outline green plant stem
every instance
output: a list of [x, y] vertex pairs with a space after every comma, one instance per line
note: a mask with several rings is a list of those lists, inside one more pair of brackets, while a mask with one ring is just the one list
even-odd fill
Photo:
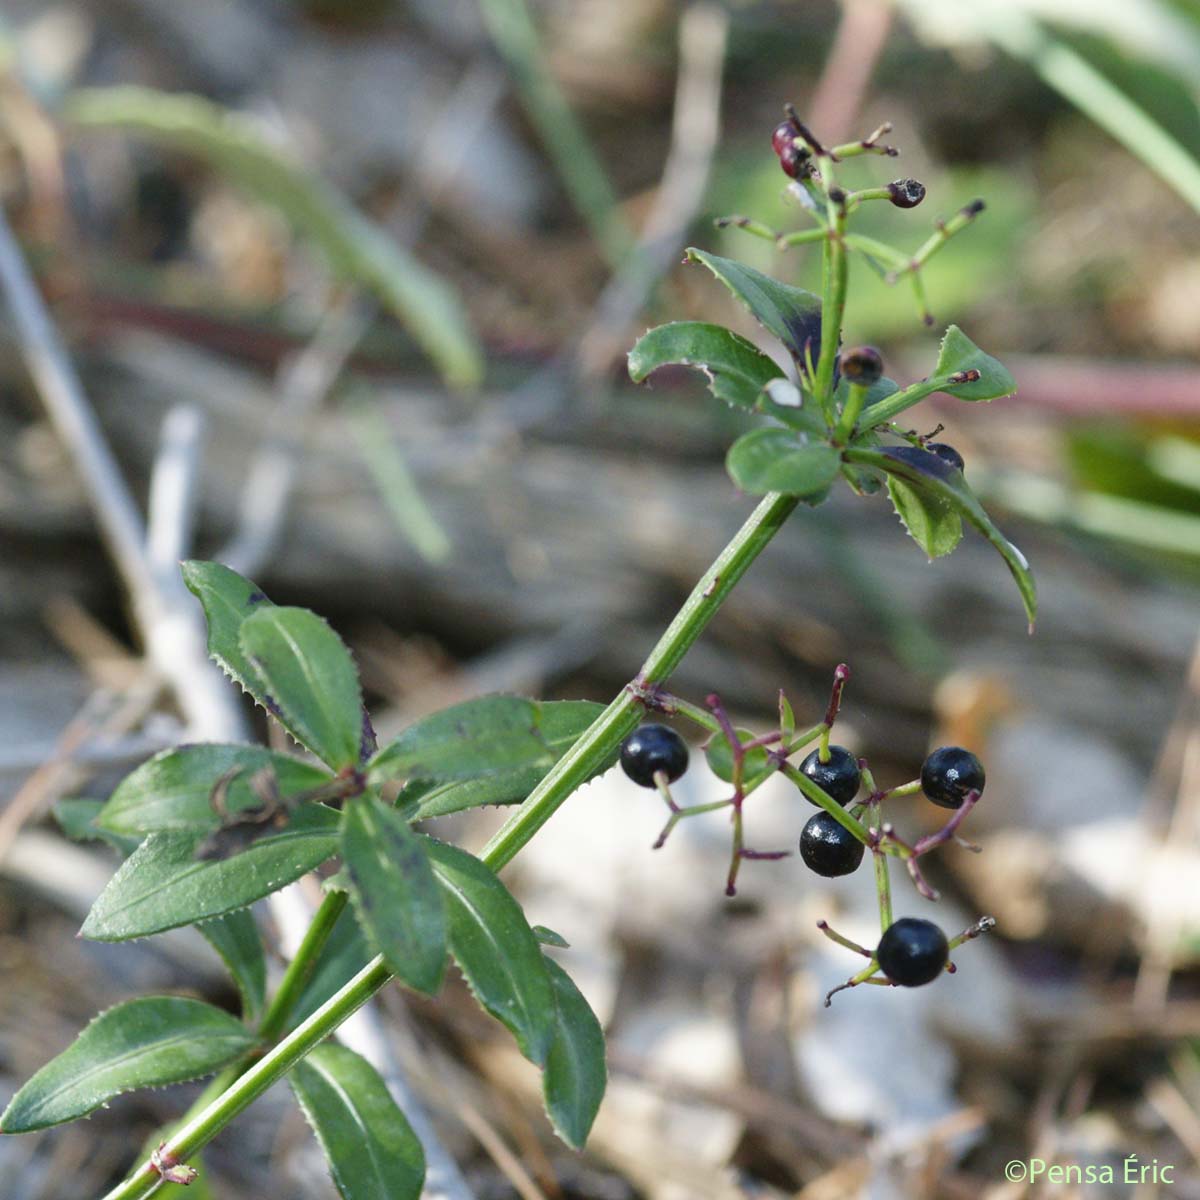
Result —
[[881, 932], [885, 932], [893, 922], [893, 916], [888, 859], [886, 853], [874, 852], [873, 857], [879, 904]]
[[814, 242], [828, 237], [828, 231], [823, 227], [777, 235], [775, 239], [778, 248], [783, 249]]
[[[561, 804], [614, 753], [622, 740], [638, 724], [644, 705], [636, 693], [664, 684], [737, 583], [800, 502], [796, 497], [773, 494], [766, 496], [702, 577], [647, 659], [632, 688], [625, 688], [549, 773], [485, 848], [481, 859], [495, 871], [509, 863]], [[195, 1154], [252, 1101], [287, 1072], [394, 976], [379, 955], [328, 1001], [247, 1070], [164, 1144], [164, 1157], [182, 1162]], [[323, 903], [313, 923], [322, 928], [309, 931], [263, 1021], [281, 1024], [295, 999], [302, 975], [309, 972], [335, 918], [334, 893]], [[147, 1161], [103, 1200], [142, 1200], [156, 1190], [162, 1181]]]
[[844, 408], [839, 418], [835, 433], [835, 438], [838, 443], [845, 443], [853, 431], [862, 409], [868, 390], [863, 384], [851, 384]]
[[258, 1032], [261, 1042], [273, 1042], [284, 1029], [288, 1018], [315, 970], [318, 959], [348, 901], [348, 893], [341, 891], [328, 892], [317, 910], [262, 1019]]
[[841, 206], [830, 202], [830, 225], [823, 249], [823, 292], [821, 346], [814, 387], [815, 394], [829, 422], [833, 422], [833, 383], [834, 369], [840, 341], [846, 298], [848, 274], [848, 256], [843, 238], [845, 231], [845, 211]]
[[782, 774], [794, 783], [807, 798], [831, 815], [860, 841], [865, 844], [870, 843], [870, 835], [865, 825], [847, 811], [797, 768], [789, 763], [780, 768]]
[[895, 416], [913, 406], [928, 396], [953, 384], [953, 375], [947, 374], [916, 382], [908, 387], [892, 394], [872, 405], [866, 411], [866, 418], [871, 427], [876, 427], [891, 421]]
[[950, 238], [964, 229], [974, 221], [982, 209], [968, 205], [956, 213], [948, 220], [941, 223], [904, 266], [895, 270], [888, 280], [893, 282], [907, 272], [917, 273]]
[[[795, 497], [770, 493], [762, 502], [697, 583], [694, 589], [644, 663], [636, 679], [637, 688], [652, 688], [666, 681], [756, 557], [776, 533], [800, 501]], [[561, 759], [487, 845], [481, 857], [495, 871], [507, 864], [577, 787], [591, 777], [597, 766], [611, 755], [640, 719], [642, 704], [632, 689], [624, 690]]]
[[[366, 966], [346, 985], [276, 1046], [232, 1083], [220, 1096], [183, 1126], [164, 1144], [162, 1155], [166, 1161], [185, 1162], [205, 1146], [235, 1117], [348, 1018], [393, 977], [380, 956]], [[163, 1181], [148, 1160], [122, 1183], [108, 1193], [104, 1200], [141, 1200], [156, 1191]]]

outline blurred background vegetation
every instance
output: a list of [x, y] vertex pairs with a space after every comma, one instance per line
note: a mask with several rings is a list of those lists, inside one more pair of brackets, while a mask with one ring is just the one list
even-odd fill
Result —
[[[973, 484], [1038, 571], [1044, 616], [1031, 641], [1002, 568], [976, 540], [928, 565], [882, 501], [845, 496], [795, 519], [676, 678], [681, 693], [719, 691], [749, 721], [768, 721], [779, 686], [815, 710], [836, 662], [852, 662], [845, 737], [889, 781], [911, 778], [931, 740], [975, 747], [990, 768], [981, 859], [959, 854], [940, 882], [965, 914], [994, 910], [1002, 925], [975, 985], [1004, 999], [987, 1028], [961, 1024], [970, 955], [939, 1006], [841, 1004], [845, 1025], [815, 1009], [810, 916], [857, 903], [841, 888], [823, 909], [782, 869], [731, 916], [703, 842], [651, 858], [639, 833], [620, 849], [693, 896], [674, 871], [713, 876], [691, 934], [672, 944], [678, 911], [648, 889], [636, 918], [614, 901], [565, 932], [593, 955], [623, 1088], [591, 1159], [567, 1164], [545, 1137], [508, 1061], [434, 1106], [483, 1196], [511, 1196], [517, 1186], [469, 1120], [505, 1097], [496, 1123], [545, 1195], [841, 1195], [1004, 1195], [999, 1167], [1014, 1155], [1155, 1156], [1180, 1165], [1170, 1195], [1200, 1195], [1196, 1068], [1200, 747], [1194, 654], [1200, 555], [1200, 4], [1193, 0], [799, 0], [771, 3], [659, 0], [8, 0], [0, 17], [0, 196], [126, 478], [145, 503], [169, 413], [195, 418], [196, 505], [189, 552], [230, 561], [284, 601], [326, 612], [353, 644], [386, 729], [443, 703], [488, 689], [606, 697], [626, 681], [695, 578], [747, 511], [720, 465], [740, 422], [682, 371], [635, 390], [624, 377], [624, 351], [650, 323], [700, 317], [758, 332], [703, 270], [679, 264], [694, 243], [812, 288], [819, 251], [776, 249], [712, 219], [741, 212], [783, 231], [804, 224], [768, 142], [787, 100], [828, 144], [892, 123], [901, 158], [857, 161], [854, 184], [913, 175], [929, 189], [915, 213], [872, 205], [859, 229], [915, 249], [941, 218], [980, 196], [987, 210], [922, 273], [936, 326], [922, 326], [911, 292], [854, 264], [846, 338], [877, 344], [902, 383], [926, 374], [949, 321], [1013, 369], [1020, 394], [987, 407], [930, 400], [912, 415], [922, 433], [943, 421]], [[142, 756], [190, 733], [179, 704], [156, 693], [114, 724], [111, 707], [150, 686], [128, 597], [104, 555], [90, 498], [29, 377], [17, 326], [0, 323], [0, 750], [0, 948], [9, 980], [0, 996], [0, 1092], [61, 1046], [78, 1021], [143, 977], [189, 987], [187, 970], [144, 949], [98, 954], [70, 938], [108, 863], [44, 852], [50, 803], [64, 794], [99, 794]], [[130, 1153], [125, 1127], [105, 1115], [76, 1130], [0, 1147], [0, 1173], [29, 1198], [97, 1191]], [[325, 1194], [320, 1174], [289, 1167], [287, 1188], [262, 1171], [275, 1135], [269, 1121], [246, 1135], [264, 1160], [217, 1159], [229, 1195]], [[846, 1048], [843, 1078], [818, 1047], [857, 1045], [867, 1011], [875, 1037], [916, 1039], [891, 1091]], [[673, 1030], [709, 1055], [714, 1012], [740, 1030], [726, 1074], [687, 1082], [692, 1052], [654, 1060]], [[460, 1027], [414, 1005], [439, 1054], [476, 1063]], [[635, 800], [616, 787], [585, 809], [590, 821], [636, 828]], [[692, 1110], [735, 1118], [696, 1178], [684, 1171], [714, 1128]], [[903, 1087], [934, 1060], [939, 1088], [923, 1108]], [[529, 901], [569, 882], [532, 862]], [[666, 1170], [648, 1169], [634, 1125], [653, 1130]], [[171, 1109], [152, 1096], [139, 1113], [147, 1131]], [[303, 1134], [285, 1123], [287, 1153], [302, 1156]], [[780, 836], [799, 834], [781, 799]], [[774, 1037], [793, 1066], [775, 1070]]]

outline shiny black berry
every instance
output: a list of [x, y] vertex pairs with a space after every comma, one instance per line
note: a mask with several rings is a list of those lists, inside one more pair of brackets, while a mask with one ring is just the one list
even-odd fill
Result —
[[857, 760], [846, 748], [832, 744], [829, 748], [829, 759], [825, 762], [820, 762], [819, 751], [815, 750], [804, 759], [800, 767], [801, 772], [820, 787], [836, 802], [843, 807], [854, 799], [859, 789], [861, 778]]
[[799, 845], [801, 857], [807, 866], [816, 873], [825, 877], [837, 877], [853, 873], [860, 866], [864, 853], [864, 845], [829, 813], [821, 811], [810, 818], [803, 828]]
[[926, 195], [926, 189], [924, 185], [915, 179], [903, 179], [888, 183], [887, 188], [891, 203], [899, 208], [910, 209], [920, 204]]
[[959, 452], [953, 447], [945, 443], [925, 443], [925, 449], [934, 454], [950, 465], [961, 471], [965, 468], [964, 460]]
[[683, 775], [688, 766], [689, 754], [687, 746], [679, 734], [669, 727], [657, 724], [645, 724], [630, 735], [621, 746], [620, 761], [625, 774], [639, 786], [650, 788], [656, 787], [655, 774], [663, 771], [668, 782], [673, 782]]
[[960, 807], [970, 791], [983, 791], [985, 783], [985, 770], [979, 759], [972, 752], [960, 747], [948, 746], [935, 749], [926, 759], [921, 770], [921, 789], [929, 800], [942, 807], [956, 809]]
[[882, 359], [878, 351], [872, 346], [863, 346], [844, 351], [839, 362], [842, 376], [851, 383], [868, 386], [877, 382], [882, 375], [883, 369]]
[[875, 956], [883, 972], [891, 982], [906, 987], [917, 987], [931, 982], [942, 972], [949, 958], [949, 946], [945, 934], [933, 923], [923, 919], [906, 917], [893, 922], [883, 934], [876, 950]]

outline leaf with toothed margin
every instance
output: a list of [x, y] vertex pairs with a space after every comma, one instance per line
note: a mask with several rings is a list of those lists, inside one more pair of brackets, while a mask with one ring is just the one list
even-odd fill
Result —
[[0, 1118], [0, 1133], [11, 1134], [36, 1130], [80, 1118], [118, 1095], [139, 1088], [166, 1086], [211, 1074], [253, 1046], [255, 1040], [251, 1032], [230, 1014], [198, 1000], [176, 997], [144, 997], [116, 1005], [92, 1019], [69, 1048], [45, 1065], [18, 1091]]
[[943, 338], [934, 376], [938, 377], [963, 371], [979, 371], [980, 378], [972, 382], [942, 386], [940, 390], [965, 401], [989, 401], [1014, 394], [1017, 390], [1016, 381], [1007, 369], [994, 358], [981, 351], [962, 331], [957, 325], [950, 325]]
[[[408, 821], [418, 821], [488, 805], [504, 805], [522, 802], [545, 776], [556, 761], [567, 751], [604, 711], [604, 706], [592, 701], [538, 701], [538, 731], [547, 754], [540, 753], [536, 764], [487, 771], [474, 778], [456, 779], [441, 782], [434, 780], [412, 780], [401, 790], [396, 803]], [[614, 764], [617, 754], [617, 749], [596, 763], [588, 778], [601, 774]]]
[[266, 963], [262, 940], [251, 909], [240, 909], [196, 926], [218, 954], [231, 974], [242, 1001], [242, 1016], [248, 1020], [255, 1020], [262, 1011], [266, 985]]
[[545, 959], [554, 991], [556, 1012], [555, 1033], [543, 1076], [543, 1092], [545, 1108], [557, 1135], [574, 1150], [583, 1148], [606, 1089], [607, 1075], [604, 1035], [598, 1019], [568, 974], [553, 959]]
[[251, 780], [259, 771], [270, 770], [281, 797], [288, 797], [331, 781], [327, 770], [290, 756], [249, 745], [205, 743], [182, 745], [160, 752], [127, 775], [117, 786], [95, 819], [98, 828], [109, 833], [137, 836], [169, 830], [211, 830], [222, 820], [212, 803], [213, 790], [219, 779], [235, 770], [239, 773], [228, 780], [223, 800], [225, 811], [232, 815], [263, 803], [252, 791]]
[[[228, 676], [283, 725], [295, 739], [303, 745], [302, 735], [292, 727], [261, 673], [245, 652], [240, 639], [243, 623], [258, 611], [276, 607], [255, 583], [220, 563], [190, 560], [181, 565], [184, 583], [202, 604], [207, 624], [207, 648], [210, 656]], [[359, 760], [364, 762], [376, 749], [374, 735], [367, 712], [363, 709], [358, 716]]]
[[327, 1042], [312, 1051], [294, 1067], [288, 1078], [297, 1100], [322, 1146], [334, 1184], [343, 1200], [419, 1200], [425, 1181], [425, 1161], [422, 1146], [378, 1071], [360, 1055], [346, 1047]]
[[239, 639], [241, 626], [245, 619], [261, 607], [274, 607], [265, 593], [253, 582], [220, 563], [195, 560], [187, 560], [180, 565], [185, 584], [202, 604], [207, 624], [207, 648], [210, 656], [232, 680], [236, 682], [260, 704], [272, 712], [272, 706], [266, 703], [266, 686], [253, 665], [242, 652]]
[[889, 495], [895, 510], [906, 530], [931, 559], [948, 554], [954, 550], [963, 534], [961, 517], [956, 509], [945, 499], [925, 489], [904, 481], [893, 474], [887, 478]]
[[447, 956], [445, 906], [423, 843], [396, 809], [370, 793], [346, 802], [341, 821], [341, 850], [351, 898], [361, 927], [393, 972], [412, 988], [433, 996], [441, 985]]
[[1037, 604], [1035, 583], [1027, 561], [1022, 553], [1000, 533], [968, 486], [961, 471], [929, 451], [909, 446], [879, 450], [851, 447], [844, 452], [847, 461], [876, 469], [923, 489], [942, 499], [973, 525], [1000, 553], [1014, 578], [1021, 596], [1031, 629], [1036, 619]]
[[244, 619], [239, 632], [241, 652], [253, 665], [283, 713], [283, 723], [302, 744], [335, 771], [359, 763], [363, 734], [363, 704], [357, 669], [347, 647], [325, 620], [306, 608], [270, 606]]
[[549, 769], [603, 709], [586, 702], [537, 703], [520, 697], [493, 695], [468, 700], [421, 719], [400, 733], [371, 760], [367, 769], [372, 783], [401, 778], [446, 782]]
[[524, 1057], [543, 1067], [556, 1036], [554, 991], [537, 938], [528, 924], [520, 906], [493, 872], [477, 858], [453, 846], [423, 836], [423, 841], [444, 895], [450, 951], [478, 1002], [513, 1033]]
[[655, 370], [668, 365], [683, 365], [703, 371], [708, 380], [708, 386], [713, 395], [734, 407], [753, 410], [766, 385], [783, 374], [777, 364], [745, 338], [722, 326], [699, 322], [674, 322], [651, 329], [639, 339], [628, 355], [628, 371], [634, 382], [642, 382]]
[[817, 365], [821, 341], [821, 302], [818, 297], [804, 290], [778, 281], [736, 261], [720, 257], [695, 248], [689, 248], [686, 253], [688, 259], [702, 263], [743, 303], [763, 326], [783, 343], [796, 363], [804, 364], [810, 356], [813, 366]]
[[99, 941], [120, 941], [144, 937], [171, 928], [203, 921], [247, 906], [301, 877], [337, 852], [339, 813], [317, 803], [298, 808], [283, 831], [262, 837], [240, 853], [225, 859], [196, 859], [195, 854], [205, 834], [196, 832], [166, 832], [150, 834], [114, 875], [89, 912], [79, 936]]

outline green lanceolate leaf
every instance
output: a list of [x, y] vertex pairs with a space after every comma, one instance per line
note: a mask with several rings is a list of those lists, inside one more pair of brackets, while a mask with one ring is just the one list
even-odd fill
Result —
[[810, 356], [813, 366], [817, 365], [821, 340], [821, 303], [818, 297], [802, 289], [782, 283], [734, 260], [723, 258], [695, 248], [688, 248], [687, 257], [708, 267], [750, 311], [767, 330], [784, 343], [794, 360], [803, 365]]
[[264, 950], [258, 927], [250, 910], [241, 909], [196, 926], [217, 952], [229, 970], [241, 997], [243, 1018], [254, 1021], [261, 1012], [264, 1004], [266, 983], [266, 966]]
[[[569, 749], [604, 710], [602, 705], [587, 701], [540, 702], [537, 707], [539, 714], [538, 731], [552, 761], [547, 763], [544, 758], [535, 766], [514, 767], [467, 780], [456, 780], [443, 783], [422, 780], [411, 783], [402, 790], [397, 805], [409, 821], [422, 820], [487, 805], [505, 805], [523, 801], [559, 758]], [[606, 771], [615, 760], [616, 751], [598, 764], [589, 779]]]
[[987, 401], [1014, 394], [1017, 389], [1016, 381], [1006, 368], [994, 358], [983, 352], [955, 325], [950, 325], [943, 339], [934, 375], [938, 377], [964, 371], [978, 371], [980, 377], [977, 381], [944, 385], [940, 389], [960, 399], [970, 401]]
[[408, 985], [427, 994], [434, 994], [441, 985], [446, 959], [446, 921], [442, 895], [420, 838], [412, 832], [399, 812], [369, 793], [346, 803], [341, 822], [341, 848], [350, 894], [363, 929], [393, 972]]
[[270, 771], [280, 796], [285, 798], [330, 782], [329, 772], [290, 756], [272, 752], [258, 746], [215, 744], [186, 745], [163, 751], [138, 767], [119, 784], [96, 818], [99, 828], [116, 834], [137, 835], [170, 830], [205, 831], [220, 823], [222, 816], [212, 802], [214, 787], [225, 776], [218, 803], [229, 816], [262, 804], [250, 782], [259, 772]]
[[571, 708], [536, 703], [517, 697], [498, 695], [470, 700], [426, 717], [412, 725], [378, 753], [368, 766], [369, 776], [374, 781], [399, 778], [445, 781], [478, 778], [533, 768], [545, 772], [577, 738], [602, 709], [597, 705], [573, 702]]
[[0, 1119], [0, 1132], [7, 1134], [26, 1132], [69, 1121], [89, 1113], [117, 1095], [138, 1088], [163, 1086], [210, 1074], [250, 1048], [254, 1039], [248, 1030], [230, 1014], [197, 1000], [173, 997], [146, 997], [120, 1004], [95, 1017], [68, 1049], [42, 1068], [17, 1092]]
[[289, 884], [337, 852], [339, 814], [318, 804], [296, 810], [284, 831], [262, 837], [240, 853], [226, 859], [198, 860], [195, 856], [204, 835], [185, 832], [152, 833], [124, 863], [95, 902], [82, 927], [81, 936], [100, 941], [118, 941], [146, 936], [171, 928], [213, 918], [244, 907]]
[[304, 608], [271, 606], [255, 613], [242, 622], [239, 636], [242, 653], [252, 663], [268, 689], [269, 696], [284, 714], [285, 724], [311, 752], [335, 770], [358, 763], [363, 740], [363, 706], [357, 671], [346, 646], [323, 618]]
[[431, 839], [424, 840], [445, 897], [450, 951], [480, 1004], [512, 1031], [524, 1056], [543, 1067], [555, 1036], [555, 1008], [551, 981], [536, 937], [530, 928], [518, 903], [491, 870], [467, 852]]
[[640, 383], [652, 372], [665, 365], [683, 365], [698, 369], [706, 375], [710, 392], [718, 398], [735, 407], [753, 410], [766, 384], [782, 375], [779, 367], [748, 340], [722, 326], [699, 322], [675, 322], [652, 329], [642, 336], [629, 353], [628, 367], [631, 378]]
[[324, 1151], [335, 1186], [343, 1200], [419, 1200], [426, 1174], [423, 1148], [375, 1068], [358, 1054], [343, 1046], [327, 1042], [315, 1048], [293, 1068], [289, 1078], [294, 1093]]
[[569, 949], [569, 944], [563, 936], [555, 931], [543, 925], [533, 925], [531, 929], [538, 941], [543, 945], [564, 949]]
[[195, 95], [169, 93], [133, 86], [76, 90], [68, 99], [64, 112], [77, 125], [123, 129], [199, 157], [263, 202], [276, 207], [296, 229], [319, 246], [336, 275], [370, 289], [410, 332], [452, 385], [474, 385], [482, 376], [482, 355], [467, 325], [461, 300], [449, 285], [406, 252], [392, 237], [354, 208], [348, 200], [299, 161], [293, 161], [263, 137], [253, 120]]
[[1001, 554], [1018, 587], [1031, 628], [1035, 622], [1037, 609], [1036, 586], [1027, 561], [1022, 553], [1000, 533], [966, 483], [962, 472], [932, 453], [915, 447], [894, 447], [882, 450], [875, 450], [852, 447], [844, 452], [848, 461], [876, 469], [923, 489], [944, 500], [975, 527]]
[[904, 481], [893, 475], [888, 475], [888, 488], [893, 507], [909, 534], [931, 559], [949, 554], [963, 537], [962, 520], [957, 510], [943, 498], [925, 489]]
[[727, 471], [734, 482], [742, 491], [756, 495], [779, 492], [811, 499], [822, 498], [837, 475], [841, 462], [839, 450], [831, 446], [819, 443], [804, 444], [790, 431], [765, 427], [742, 435], [730, 448], [726, 461]]
[[124, 857], [135, 850], [141, 839], [112, 833], [100, 827], [95, 821], [104, 807], [104, 801], [85, 798], [64, 798], [56, 801], [53, 807], [54, 816], [65, 835], [72, 841], [103, 841], [115, 848]]
[[604, 1036], [599, 1021], [570, 977], [556, 962], [546, 959], [547, 966], [554, 991], [556, 1007], [555, 1032], [543, 1076], [543, 1092], [546, 1111], [556, 1132], [572, 1148], [582, 1150], [604, 1095], [607, 1079]]
[[241, 624], [261, 607], [274, 607], [263, 591], [253, 582], [219, 563], [194, 560], [182, 562], [181, 569], [185, 584], [202, 604], [207, 624], [207, 648], [210, 656], [226, 674], [252, 696], [257, 703], [266, 707], [264, 697], [267, 689], [256, 669], [243, 653], [240, 643]]

